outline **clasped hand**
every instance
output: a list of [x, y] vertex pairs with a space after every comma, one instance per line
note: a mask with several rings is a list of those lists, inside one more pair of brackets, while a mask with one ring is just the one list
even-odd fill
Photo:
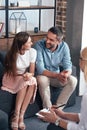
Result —
[[69, 76], [68, 73], [68, 71], [63, 71], [59, 73], [57, 77], [57, 78], [60, 82], [64, 84], [67, 83], [67, 80]]
[[43, 111], [39, 112], [39, 114], [43, 115], [38, 117], [44, 121], [50, 122], [53, 123], [57, 120], [55, 119], [58, 119], [58, 117], [55, 112], [51, 109], [50, 108], [49, 112], [41, 112]]
[[33, 75], [32, 73], [27, 72], [23, 74], [24, 81], [25, 79], [26, 81], [30, 79]]

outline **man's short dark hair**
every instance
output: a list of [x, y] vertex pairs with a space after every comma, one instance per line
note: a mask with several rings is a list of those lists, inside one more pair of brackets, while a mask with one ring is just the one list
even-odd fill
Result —
[[63, 37], [63, 32], [62, 31], [59, 27], [55, 26], [56, 27], [51, 27], [48, 31], [52, 32], [52, 33], [57, 35], [58, 40], [62, 39]]

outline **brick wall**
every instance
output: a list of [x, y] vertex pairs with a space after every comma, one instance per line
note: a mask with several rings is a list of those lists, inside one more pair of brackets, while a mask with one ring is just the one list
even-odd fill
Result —
[[60, 27], [62, 30], [64, 34], [64, 39], [66, 35], [66, 14], [67, 4], [67, 0], [56, 0], [56, 26]]

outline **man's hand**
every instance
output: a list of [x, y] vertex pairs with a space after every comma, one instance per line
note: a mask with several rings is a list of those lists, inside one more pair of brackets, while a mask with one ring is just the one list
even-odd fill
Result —
[[57, 76], [57, 78], [61, 83], [66, 84], [67, 82], [67, 80], [69, 76], [69, 72], [67, 71], [64, 71], [60, 72]]

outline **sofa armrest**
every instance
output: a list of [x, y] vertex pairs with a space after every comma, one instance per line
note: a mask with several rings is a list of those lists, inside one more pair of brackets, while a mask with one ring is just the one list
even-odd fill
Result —
[[[67, 103], [67, 106], [65, 107], [69, 107], [75, 104], [76, 102], [76, 88], [70, 97]], [[72, 75], [76, 77], [77, 77], [76, 70], [76, 66], [72, 65]]]
[[2, 79], [4, 72], [4, 63], [6, 52], [7, 51], [0, 51], [0, 87], [2, 84]]
[[8, 117], [7, 113], [3, 112], [5, 111], [0, 110], [0, 130], [8, 129]]
[[4, 72], [4, 67], [2, 63], [0, 61], [0, 87], [2, 84], [2, 79]]
[[77, 76], [76, 71], [76, 66], [72, 65], [72, 75], [76, 77], [77, 77], [76, 74]]

